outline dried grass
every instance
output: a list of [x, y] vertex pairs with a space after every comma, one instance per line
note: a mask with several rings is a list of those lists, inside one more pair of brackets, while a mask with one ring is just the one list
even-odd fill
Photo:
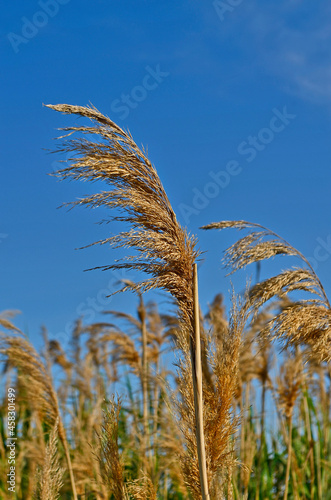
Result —
[[152, 481], [151, 481], [150, 477], [145, 475], [140, 479], [135, 480], [130, 482], [127, 487], [128, 493], [132, 496], [134, 500], [157, 500], [157, 491], [154, 486]]
[[[238, 373], [239, 357], [241, 346], [241, 338], [246, 319], [241, 308], [234, 302], [229, 326], [225, 331], [223, 321], [221, 321], [223, 332], [222, 338], [217, 338], [217, 331], [220, 325], [218, 316], [216, 323], [215, 337], [216, 341], [214, 352], [208, 349], [209, 355], [208, 360], [212, 376], [213, 385], [206, 385], [203, 390], [204, 406], [204, 428], [206, 444], [206, 456], [210, 498], [218, 499], [230, 484], [232, 471], [237, 462], [234, 456], [234, 451], [231, 443], [240, 422], [235, 415], [235, 399], [238, 388]], [[177, 382], [181, 398], [175, 402], [177, 410], [177, 422], [184, 437], [185, 447], [180, 454], [180, 458], [184, 479], [195, 500], [201, 500], [201, 492], [199, 484], [199, 468], [195, 435], [195, 418], [192, 395], [193, 391], [192, 377], [189, 366], [189, 352], [178, 361], [179, 370]], [[228, 493], [231, 497], [231, 486]], [[219, 304], [219, 300], [215, 300], [215, 304]]]
[[57, 420], [50, 434], [49, 440], [45, 452], [44, 462], [37, 472], [37, 483], [35, 495], [35, 500], [57, 500], [60, 494], [60, 490], [63, 484], [62, 478], [65, 470], [61, 468], [59, 458], [57, 446], [58, 441], [57, 437], [58, 433], [58, 422]]
[[302, 358], [296, 352], [296, 356], [288, 356], [284, 363], [280, 369], [280, 374], [276, 380], [277, 384], [278, 404], [279, 407], [287, 418], [290, 418], [293, 414], [293, 410], [300, 393], [304, 379], [303, 371]]
[[[64, 105], [49, 105], [50, 108], [67, 114], [74, 114], [91, 119], [95, 125], [91, 127], [67, 127], [63, 129], [70, 135], [76, 132], [95, 135], [97, 141], [93, 142], [82, 138], [74, 139], [67, 139], [59, 150], [73, 153], [69, 167], [59, 170], [56, 174], [62, 179], [70, 179], [93, 181], [102, 180], [113, 189], [86, 197], [71, 204], [71, 206], [82, 205], [92, 207], [105, 206], [111, 209], [119, 209], [122, 215], [116, 217], [112, 215], [110, 220], [116, 220], [128, 223], [131, 229], [96, 243], [111, 245], [116, 248], [134, 249], [136, 253], [127, 257], [121, 262], [100, 268], [104, 270], [115, 269], [129, 269], [147, 273], [150, 278], [137, 284], [127, 282], [122, 290], [134, 290], [140, 293], [157, 287], [168, 291], [175, 299], [180, 310], [182, 339], [178, 339], [183, 346], [190, 343], [190, 349], [195, 415], [195, 424], [200, 476], [200, 484], [203, 500], [209, 500], [207, 478], [203, 429], [202, 373], [201, 366], [198, 293], [197, 284], [197, 268], [196, 261], [201, 253], [195, 249], [196, 241], [179, 224], [155, 169], [148, 159], [145, 151], [137, 146], [129, 133], [124, 131], [108, 118], [102, 115], [94, 108]], [[146, 350], [143, 349], [143, 379], [145, 387]], [[144, 409], [145, 423], [147, 413]]]
[[113, 398], [104, 409], [104, 424], [103, 422], [101, 433], [98, 433], [101, 448], [99, 457], [97, 457], [99, 462], [102, 480], [109, 490], [110, 494], [113, 495], [114, 500], [126, 500], [127, 498], [126, 488], [124, 482], [124, 465], [120, 456], [118, 444], [118, 423], [121, 406], [120, 400], [117, 404]]
[[38, 354], [29, 341], [22, 334], [6, 335], [0, 333], [0, 354], [4, 355], [7, 362], [7, 367], [18, 369], [18, 374], [21, 386], [23, 387], [27, 394], [28, 401], [32, 408], [36, 409], [42, 413], [42, 418], [47, 418], [52, 426], [54, 425], [59, 415], [57, 397], [53, 387], [51, 379], [45, 368]]
[[[288, 293], [301, 291], [311, 293], [317, 298], [299, 301], [290, 304], [283, 308], [282, 312], [275, 316], [262, 331], [262, 335], [270, 334], [275, 338], [281, 338], [286, 345], [291, 344], [299, 345], [304, 343], [312, 349], [308, 355], [317, 355], [320, 361], [331, 360], [331, 309], [329, 301], [323, 286], [308, 260], [297, 250], [275, 233], [258, 224], [254, 224], [243, 221], [224, 221], [219, 223], [214, 223], [203, 227], [203, 229], [222, 229], [226, 228], [251, 229], [251, 233], [240, 239], [226, 251], [225, 258], [226, 265], [231, 268], [232, 272], [242, 268], [249, 264], [273, 257], [278, 254], [295, 256], [301, 259], [307, 267], [288, 270], [281, 273], [254, 286], [247, 296], [245, 308], [255, 314], [265, 302], [277, 296], [282, 298], [286, 297]], [[261, 231], [254, 231], [257, 227]]]

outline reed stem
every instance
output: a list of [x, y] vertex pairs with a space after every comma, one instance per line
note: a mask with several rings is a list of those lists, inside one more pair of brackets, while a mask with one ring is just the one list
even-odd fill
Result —
[[291, 462], [292, 448], [292, 413], [289, 417], [289, 426], [288, 447], [288, 456], [286, 472], [285, 485], [285, 487], [284, 500], [287, 500], [288, 495], [288, 491], [289, 479]]
[[75, 482], [71, 460], [70, 455], [69, 449], [63, 424], [61, 419], [59, 419], [59, 426], [58, 433], [61, 441], [64, 448], [70, 479], [73, 497], [74, 500], [78, 500]]
[[197, 449], [199, 465], [200, 484], [202, 497], [202, 500], [210, 500], [208, 489], [208, 482], [206, 465], [205, 442], [204, 436], [203, 413], [202, 375], [201, 356], [200, 327], [199, 302], [198, 293], [198, 285], [197, 264], [193, 264], [193, 300], [194, 304], [193, 309], [194, 318], [193, 327], [193, 340], [190, 336], [190, 346], [193, 386], [196, 428]]

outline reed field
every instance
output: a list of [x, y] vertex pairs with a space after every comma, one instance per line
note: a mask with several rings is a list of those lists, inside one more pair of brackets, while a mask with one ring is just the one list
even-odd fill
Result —
[[[103, 322], [86, 324], [78, 317], [67, 346], [42, 331], [42, 348], [37, 350], [26, 335], [15, 327], [15, 311], [3, 311], [0, 315], [1, 386], [0, 499], [161, 500], [283, 499], [331, 500], [331, 307], [322, 283], [307, 259], [279, 235], [261, 225], [244, 221], [220, 221], [204, 226], [202, 230], [211, 231], [218, 245], [218, 231], [231, 230], [238, 239], [224, 254], [224, 266], [232, 273], [281, 255], [293, 258], [294, 265], [265, 280], [247, 284], [244, 294], [234, 289], [229, 301], [224, 288], [206, 304], [199, 304], [197, 267], [202, 251], [196, 238], [180, 225], [157, 173], [144, 150], [138, 147], [131, 135], [94, 108], [65, 105], [48, 105], [52, 110], [81, 117], [80, 123], [62, 128], [58, 151], [70, 155], [69, 165], [56, 173], [63, 180], [103, 181], [104, 190], [75, 201], [71, 205], [107, 209], [109, 220], [125, 223], [127, 230], [109, 238], [105, 224], [105, 239], [95, 243], [122, 249], [124, 258], [107, 266], [103, 270], [134, 270], [143, 278], [139, 283], [123, 279], [121, 293], [133, 293], [136, 301], [136, 312], [105, 310]], [[7, 442], [15, 429], [15, 491], [10, 491], [10, 449]], [[159, 288], [169, 294], [169, 309], [146, 298], [146, 292]]]

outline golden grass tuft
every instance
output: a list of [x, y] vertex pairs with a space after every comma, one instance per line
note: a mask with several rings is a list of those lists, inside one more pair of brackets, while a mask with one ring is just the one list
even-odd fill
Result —
[[52, 426], [54, 425], [59, 414], [57, 397], [53, 387], [51, 379], [47, 371], [38, 354], [29, 341], [23, 335], [15, 332], [13, 335], [0, 334], [0, 353], [5, 356], [7, 363], [7, 368], [17, 368], [21, 386], [25, 388], [30, 405], [42, 413], [43, 418], [47, 418]]
[[278, 404], [279, 407], [283, 412], [287, 419], [292, 416], [294, 407], [301, 391], [304, 378], [303, 373], [302, 358], [297, 354], [294, 356], [288, 356], [284, 363], [280, 369], [280, 374], [276, 380], [277, 384]]
[[3, 329], [19, 332], [19, 329], [14, 326], [10, 320], [11, 318], [16, 317], [14, 316], [20, 312], [18, 311], [4, 311], [0, 313], [0, 327], [5, 328]]
[[[100, 267], [104, 270], [115, 269], [129, 269], [147, 273], [150, 278], [137, 284], [127, 282], [122, 290], [134, 290], [140, 293], [156, 288], [167, 290], [175, 299], [179, 308], [181, 320], [182, 345], [189, 343], [190, 349], [195, 415], [195, 425], [200, 476], [200, 484], [203, 500], [209, 500], [204, 443], [201, 357], [197, 273], [196, 261], [201, 253], [195, 249], [197, 241], [180, 226], [156, 171], [143, 149], [138, 147], [131, 136], [108, 118], [100, 114], [95, 108], [65, 105], [47, 105], [51, 109], [68, 114], [74, 114], [91, 119], [94, 125], [89, 127], [67, 127], [61, 130], [68, 132], [67, 137], [76, 132], [95, 136], [95, 141], [90, 141], [84, 138], [67, 139], [58, 150], [73, 153], [69, 167], [59, 170], [56, 174], [62, 179], [68, 179], [94, 181], [101, 180], [111, 186], [111, 190], [88, 196], [71, 204], [71, 206], [84, 205], [92, 208], [102, 206], [112, 209], [119, 209], [122, 215], [116, 217], [112, 215], [110, 220], [116, 220], [128, 223], [132, 229], [98, 242], [102, 244], [109, 244], [116, 248], [134, 249], [136, 254], [128, 256], [116, 264]], [[146, 385], [146, 349], [144, 349], [143, 373], [144, 385]]]
[[298, 346], [302, 344], [309, 346], [309, 351], [304, 351], [307, 357], [315, 356], [320, 361], [325, 361], [329, 362], [331, 358], [331, 312], [329, 308], [320, 303], [316, 303], [309, 301], [295, 302], [286, 307], [283, 311], [274, 317], [261, 332], [261, 335], [270, 335], [274, 338], [281, 338], [287, 347], [292, 344]]
[[50, 434], [50, 436], [45, 451], [44, 462], [41, 467], [38, 468], [37, 473], [37, 482], [35, 494], [35, 500], [57, 500], [59, 497], [59, 492], [63, 484], [62, 478], [64, 473], [64, 469], [60, 465], [57, 445], [58, 441], [57, 434], [58, 436], [58, 421], [57, 419]]
[[233, 444], [240, 420], [235, 414], [235, 403], [239, 381], [239, 360], [242, 342], [242, 337], [246, 319], [243, 310], [233, 297], [229, 326], [223, 335], [222, 340], [217, 342], [215, 353], [211, 357], [210, 362], [214, 376], [214, 391], [205, 391], [205, 411], [208, 416], [206, 420], [206, 448], [207, 462], [209, 466], [211, 486], [211, 497], [216, 499], [221, 492], [227, 486], [229, 496], [232, 491], [231, 481], [233, 468], [238, 463], [235, 457]]

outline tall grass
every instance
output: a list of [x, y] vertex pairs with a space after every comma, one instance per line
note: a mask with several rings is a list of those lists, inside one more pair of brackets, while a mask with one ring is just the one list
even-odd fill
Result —
[[[331, 499], [330, 378], [330, 305], [322, 284], [306, 258], [286, 241], [262, 226], [241, 221], [226, 221], [208, 225], [204, 229], [236, 228], [250, 231], [227, 250], [224, 261], [232, 272], [277, 255], [296, 256], [304, 263], [301, 267], [288, 269], [249, 288], [242, 297], [232, 297], [232, 309], [226, 314], [221, 293], [216, 296], [204, 316], [199, 306], [196, 239], [180, 226], [155, 169], [142, 148], [138, 148], [130, 134], [93, 108], [64, 105], [49, 105], [53, 110], [90, 119], [92, 125], [66, 127], [59, 150], [71, 153], [70, 165], [56, 173], [60, 178], [104, 182], [109, 190], [83, 198], [71, 204], [108, 208], [111, 222], [118, 220], [130, 225], [128, 230], [98, 242], [130, 250], [124, 259], [101, 269], [133, 269], [148, 275], [142, 282], [124, 281], [122, 291], [132, 290], [137, 294], [137, 313], [131, 316], [125, 311], [104, 311], [111, 320], [85, 326], [79, 318], [72, 332], [71, 346], [65, 348], [55, 339], [49, 339], [45, 330], [43, 353], [39, 354], [6, 314], [0, 315], [0, 352], [4, 362], [3, 387], [14, 386], [17, 394], [17, 499], [53, 498], [137, 500], [170, 499], [218, 500], [223, 499]], [[159, 287], [172, 295], [177, 308], [164, 315], [159, 312], [157, 305], [145, 302], [144, 292]], [[6, 398], [4, 394], [1, 409], [0, 469], [6, 476]], [[0, 478], [0, 490], [4, 499], [9, 498], [6, 481]], [[164, 357], [165, 351], [172, 353], [175, 369], [171, 370]], [[116, 400], [113, 394], [120, 383], [121, 398]], [[298, 294], [308, 294], [307, 298], [298, 299]]]
[[[144, 429], [143, 394], [139, 380], [141, 344], [138, 334], [130, 337], [138, 354], [136, 369], [132, 366], [132, 358], [118, 355], [118, 346], [111, 334], [112, 329], [120, 331], [123, 327], [131, 336], [131, 330], [123, 325], [109, 327], [104, 323], [72, 331], [74, 349], [66, 350], [66, 359], [61, 358], [49, 340], [48, 347], [50, 368], [58, 375], [57, 391], [60, 406], [70, 418], [66, 418], [66, 430], [78, 497], [91, 499], [112, 498], [135, 498], [132, 487], [139, 486], [140, 495], [146, 481], [151, 481], [159, 499], [190, 499], [186, 476], [195, 460], [189, 460], [189, 443], [195, 439], [195, 432], [190, 423], [194, 415], [194, 409], [187, 408], [189, 397], [177, 398], [178, 403], [182, 401], [182, 413], [177, 421], [171, 402], [176, 385], [179, 391], [188, 390], [183, 380], [167, 366], [158, 377], [151, 373], [149, 377], [148, 392], [150, 455], [145, 474], [142, 438]], [[286, 482], [289, 498], [328, 499], [331, 484], [330, 463], [331, 442], [330, 437], [330, 400], [324, 393], [329, 391], [329, 366], [314, 359], [302, 364], [302, 354], [295, 351], [282, 354], [274, 353], [275, 367], [269, 371], [266, 386], [267, 402], [264, 409], [264, 424], [262, 429], [261, 420], [262, 358], [265, 354], [248, 324], [243, 333], [245, 342], [237, 360], [233, 360], [231, 351], [221, 344], [216, 349], [214, 360], [209, 362], [221, 364], [223, 348], [228, 351], [228, 361], [224, 363], [224, 374], [216, 379], [212, 377], [205, 404], [209, 426], [218, 421], [217, 413], [227, 408], [222, 403], [227, 379], [233, 378], [232, 366], [239, 369], [239, 383], [235, 388], [232, 407], [233, 417], [241, 417], [239, 430], [234, 439], [226, 428], [214, 427], [213, 440], [223, 440], [222, 466], [210, 492], [212, 498], [255, 498], [258, 490], [257, 498], [284, 498]], [[17, 498], [24, 499], [34, 498], [33, 493], [36, 488], [34, 470], [44, 470], [49, 462], [46, 451], [53, 426], [43, 412], [38, 411], [38, 403], [24, 391], [24, 372], [8, 368], [2, 377], [3, 385], [13, 384], [19, 397], [18, 436]], [[57, 445], [57, 455], [60, 468], [65, 469], [59, 498], [72, 498], [70, 480], [63, 447]], [[217, 300], [200, 323], [203, 329], [213, 337], [220, 328]], [[7, 466], [5, 444], [6, 398], [3, 397], [1, 415], [1, 478], [5, 477]], [[153, 320], [146, 312], [147, 337], [147, 362], [153, 367], [156, 357], [153, 332]], [[111, 399], [100, 397], [106, 385], [108, 393], [120, 390], [123, 399], [120, 404]], [[106, 370], [105, 357], [109, 366], [114, 362], [121, 377], [119, 382], [114, 376], [116, 369]], [[13, 498], [6, 493], [6, 484], [2, 478], [0, 497]], [[162, 318], [163, 334], [167, 332], [170, 319]], [[165, 364], [169, 355], [161, 352], [159, 365]], [[228, 413], [229, 424], [238, 424]], [[171, 376], [173, 381], [170, 389], [166, 382]], [[147, 304], [146, 309], [155, 312], [155, 307]], [[289, 415], [292, 419], [292, 433], [289, 427]], [[292, 367], [294, 362], [298, 365], [297, 372]], [[183, 460], [187, 468], [178, 466]], [[81, 354], [77, 363], [77, 348]], [[240, 466], [233, 466], [233, 458]], [[192, 375], [187, 368], [187, 379]], [[183, 429], [190, 433], [184, 437]], [[91, 334], [96, 342], [91, 343]], [[224, 314], [222, 323], [227, 321]]]

